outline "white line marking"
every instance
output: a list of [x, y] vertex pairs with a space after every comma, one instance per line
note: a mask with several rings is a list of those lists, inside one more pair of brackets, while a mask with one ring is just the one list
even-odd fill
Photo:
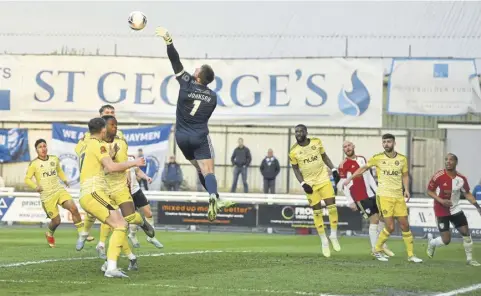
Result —
[[472, 285], [467, 287], [454, 290], [447, 292], [436, 294], [433, 296], [453, 296], [470, 292], [475, 291], [481, 289], [481, 283], [479, 284]]
[[[87, 260], [100, 259], [99, 257], [77, 257], [73, 258], [68, 258], [48, 259], [33, 261], [20, 262], [4, 264], [0, 265], [0, 268], [6, 268], [41, 264], [55, 262], [62, 262], [83, 260]], [[162, 253], [144, 254], [140, 254], [136, 257], [157, 257], [161, 256], [182, 255], [204, 254], [215, 253], [255, 253], [252, 251], [235, 251], [213, 250], [207, 250], [203, 251], [177, 252]], [[261, 251], [258, 252], [261, 253]]]
[[[257, 289], [237, 288], [239, 289], [231, 288], [216, 287], [202, 286], [187, 286], [181, 285], [159, 284], [148, 284], [126, 283], [127, 286], [142, 287], [154, 287], [165, 288], [180, 289], [203, 290], [216, 290], [220, 289], [225, 291], [234, 292], [249, 292], [254, 293], [277, 294], [302, 295], [311, 296], [342, 296], [344, 295], [326, 294], [311, 292], [295, 291], [281, 290]], [[90, 285], [95, 284], [95, 282], [81, 281], [53, 281], [58, 284], [77, 285]], [[45, 281], [35, 280], [4, 280], [0, 279], [0, 282], [9, 283], [16, 283], [20, 284], [31, 283], [45, 283]]]

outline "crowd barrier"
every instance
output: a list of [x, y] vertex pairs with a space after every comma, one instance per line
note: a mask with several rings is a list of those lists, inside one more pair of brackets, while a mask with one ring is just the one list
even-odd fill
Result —
[[[144, 193], [151, 202], [157, 202], [157, 225], [190, 225], [193, 230], [196, 225], [210, 225], [235, 226], [264, 228], [269, 232], [274, 228], [314, 228], [312, 219], [313, 213], [304, 195], [236, 193], [221, 193], [221, 198], [236, 202], [235, 206], [219, 213], [217, 220], [212, 223], [207, 220], [208, 197], [207, 193], [183, 191], [176, 192], [160, 191], [145, 191]], [[21, 222], [44, 223], [48, 221], [42, 207], [38, 193], [32, 192], [15, 192], [13, 188], [0, 188], [0, 221], [10, 223]], [[433, 209], [433, 200], [429, 198], [411, 198], [407, 205], [409, 210], [409, 221], [415, 235], [423, 235], [430, 232], [438, 232]], [[336, 196], [336, 202], [339, 214], [339, 229], [360, 231], [362, 227], [362, 219], [360, 215], [347, 207], [347, 199], [343, 196]], [[461, 208], [467, 216], [472, 236], [481, 239], [481, 217], [474, 207], [462, 199]], [[70, 213], [60, 208], [62, 223], [72, 223]], [[85, 215], [78, 202], [79, 189], [68, 189], [83, 215]], [[329, 224], [327, 209], [324, 209], [325, 224]], [[454, 235], [458, 235], [457, 230], [452, 230]]]

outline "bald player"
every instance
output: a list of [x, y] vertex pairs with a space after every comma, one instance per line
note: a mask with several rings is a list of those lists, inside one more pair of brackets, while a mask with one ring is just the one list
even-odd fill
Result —
[[[372, 253], [374, 253], [375, 245], [380, 232], [381, 232], [385, 225], [379, 216], [379, 212], [375, 198], [377, 189], [377, 185], [375, 181], [371, 170], [368, 170], [363, 173], [362, 178], [353, 179], [347, 186], [344, 186], [343, 190], [347, 199], [349, 207], [354, 211], [358, 211], [362, 215], [364, 219], [368, 220], [370, 224], [369, 229], [369, 235]], [[343, 150], [346, 157], [341, 163], [338, 168], [341, 180], [343, 181], [355, 173], [357, 169], [366, 165], [367, 161], [365, 157], [355, 153], [355, 145], [349, 141], [345, 141], [343, 144]], [[395, 254], [384, 245], [383, 248], [383, 253], [391, 258]]]

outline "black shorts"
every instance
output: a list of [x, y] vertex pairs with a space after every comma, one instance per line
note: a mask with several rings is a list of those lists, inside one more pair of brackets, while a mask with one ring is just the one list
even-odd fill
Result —
[[450, 223], [452, 223], [455, 229], [456, 228], [457, 229], [463, 226], [467, 226], [468, 224], [467, 219], [463, 211], [460, 212], [449, 216], [437, 217], [436, 216], [438, 228], [440, 232], [450, 231]]
[[215, 157], [214, 153], [214, 149], [212, 145], [209, 134], [196, 137], [185, 133], [178, 132], [174, 135], [178, 146], [187, 160], [195, 160], [212, 159]]
[[132, 195], [135, 207], [136, 207], [136, 209], [143, 207], [149, 204], [149, 203], [146, 197], [141, 189], [140, 189]]
[[366, 219], [367, 219], [373, 215], [379, 213], [375, 198], [368, 198], [363, 200], [355, 202], [356, 205], [362, 216]]

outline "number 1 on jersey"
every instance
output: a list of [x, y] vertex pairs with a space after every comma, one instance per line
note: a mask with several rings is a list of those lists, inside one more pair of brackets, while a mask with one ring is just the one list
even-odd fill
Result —
[[82, 169], [82, 168], [85, 156], [85, 153], [82, 153], [80, 157], [79, 170], [81, 173]]
[[191, 116], [194, 116], [196, 113], [201, 103], [201, 101], [199, 100], [194, 100], [193, 103], [194, 105], [190, 113]]

